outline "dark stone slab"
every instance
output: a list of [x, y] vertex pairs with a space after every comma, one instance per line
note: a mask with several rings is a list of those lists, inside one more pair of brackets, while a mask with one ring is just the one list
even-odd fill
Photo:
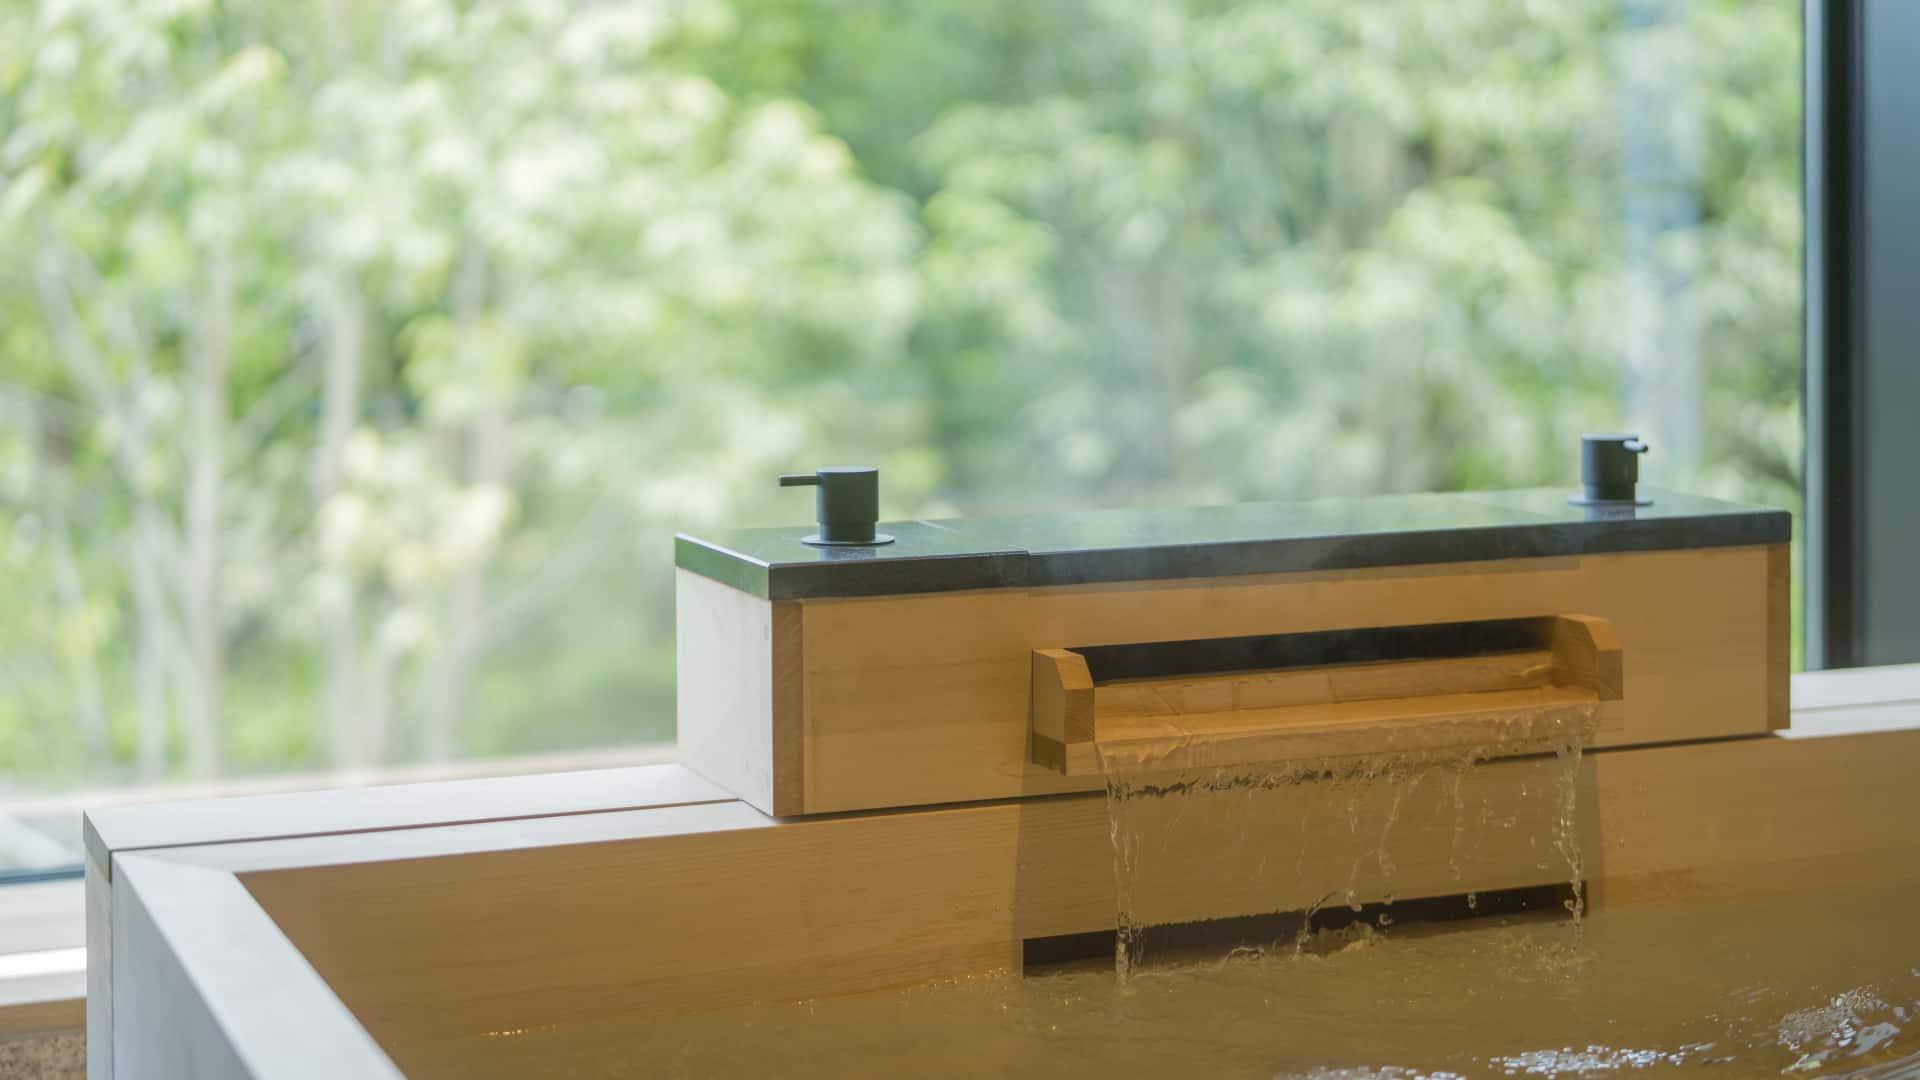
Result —
[[676, 565], [760, 596], [780, 600], [1215, 576], [1692, 548], [1783, 542], [1791, 535], [1790, 515], [1783, 511], [1644, 489], [1654, 502], [1640, 507], [1598, 508], [1568, 505], [1566, 489], [1380, 496], [1169, 509], [1126, 509], [1011, 517], [880, 523], [897, 541], [872, 548], [817, 548], [799, 542], [816, 530], [811, 524], [676, 537]]

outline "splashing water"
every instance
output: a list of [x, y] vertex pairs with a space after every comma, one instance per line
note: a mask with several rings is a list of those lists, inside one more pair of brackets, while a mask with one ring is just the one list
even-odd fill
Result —
[[1553, 824], [1554, 844], [1569, 870], [1572, 896], [1566, 903], [1578, 936], [1584, 911], [1584, 862], [1578, 838], [1577, 803], [1578, 777], [1582, 746], [1578, 740], [1570, 740], [1555, 749], [1562, 765], [1556, 778], [1557, 810]]
[[1124, 809], [1132, 796], [1132, 789], [1126, 780], [1110, 773], [1106, 783], [1110, 837], [1114, 853], [1113, 864], [1117, 899], [1115, 961], [1116, 973], [1123, 981], [1131, 974], [1134, 958], [1139, 952], [1138, 930], [1132, 921], [1133, 903], [1132, 892], [1137, 861], [1139, 833], [1126, 827]]
[[[1113, 755], [1101, 746], [1116, 897], [1115, 971], [1123, 983], [1144, 964], [1150, 930], [1178, 923], [1293, 911], [1304, 913], [1293, 945], [1305, 952], [1318, 913], [1336, 899], [1352, 914], [1396, 892], [1403, 873], [1397, 833], [1409, 821], [1415, 833], [1404, 845], [1425, 896], [1454, 893], [1473, 867], [1511, 865], [1516, 840], [1542, 852], [1535, 864], [1545, 872], [1548, 846], [1564, 866], [1572, 889], [1567, 905], [1577, 932], [1586, 907], [1577, 802], [1583, 731], [1594, 716], [1591, 707], [1555, 724], [1539, 724], [1506, 741], [1452, 748], [1163, 772], [1133, 749]], [[1488, 759], [1540, 754], [1535, 763], [1508, 770], [1514, 779], [1475, 785], [1474, 774]], [[1194, 876], [1220, 878], [1233, 898], [1193, 896]], [[1427, 853], [1445, 845], [1444, 883], [1437, 883]], [[1195, 849], [1215, 854], [1204, 866], [1190, 856]]]

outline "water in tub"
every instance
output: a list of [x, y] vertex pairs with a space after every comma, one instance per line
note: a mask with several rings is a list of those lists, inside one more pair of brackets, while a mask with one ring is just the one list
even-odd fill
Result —
[[[1575, 803], [1577, 744], [1540, 757], [1525, 797], [1492, 799], [1476, 778], [1487, 751], [1116, 780], [1110, 794], [1120, 906], [1118, 939], [1056, 943], [1059, 962], [1018, 974], [938, 982], [901, 991], [502, 1033], [445, 1048], [409, 1075], [871, 1077], [992, 1076], [1411, 1078], [1635, 1075], [1920, 1077], [1920, 910], [1909, 885], [1825, 889], [1810, 881], [1781, 881], [1777, 893], [1729, 896], [1675, 882], [1604, 898], [1584, 911]], [[1489, 852], [1529, 851], [1562, 885], [1436, 900], [1390, 902], [1399, 866], [1417, 846], [1468, 881]], [[1172, 927], [1196, 885], [1181, 828], [1232, 829], [1235, 818], [1264, 823], [1235, 837], [1231, 885], [1255, 909], [1292, 914]]]

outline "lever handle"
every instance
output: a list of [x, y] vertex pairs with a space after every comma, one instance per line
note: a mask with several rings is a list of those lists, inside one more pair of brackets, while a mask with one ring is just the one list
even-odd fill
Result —
[[1648, 452], [1649, 446], [1635, 434], [1604, 433], [1582, 435], [1581, 459], [1583, 492], [1572, 500], [1578, 504], [1603, 504], [1633, 505], [1642, 502], [1637, 496], [1638, 456]]
[[878, 515], [878, 469], [866, 466], [833, 466], [819, 469], [812, 473], [781, 474], [777, 479], [780, 487], [811, 486], [817, 488], [816, 511], [819, 533], [803, 538], [804, 543], [817, 546], [862, 546], [889, 543], [893, 538], [875, 531]]

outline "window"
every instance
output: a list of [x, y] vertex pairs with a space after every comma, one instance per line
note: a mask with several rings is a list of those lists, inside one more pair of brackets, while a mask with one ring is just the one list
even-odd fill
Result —
[[[194, 0], [67, 0], [0, 11], [0, 782], [18, 803], [79, 789], [426, 765], [659, 743], [672, 737], [671, 532], [807, 519], [805, 499], [773, 487], [775, 473], [845, 460], [881, 465], [887, 517], [1571, 483], [1578, 432], [1625, 425], [1652, 442], [1648, 477], [1661, 486], [1798, 509], [1801, 503], [1801, 7], [1785, 0], [1052, 0], [1048, 2], [785, 0], [363, 0], [235, 6]], [[20, 866], [49, 860], [45, 846], [0, 854]]]

